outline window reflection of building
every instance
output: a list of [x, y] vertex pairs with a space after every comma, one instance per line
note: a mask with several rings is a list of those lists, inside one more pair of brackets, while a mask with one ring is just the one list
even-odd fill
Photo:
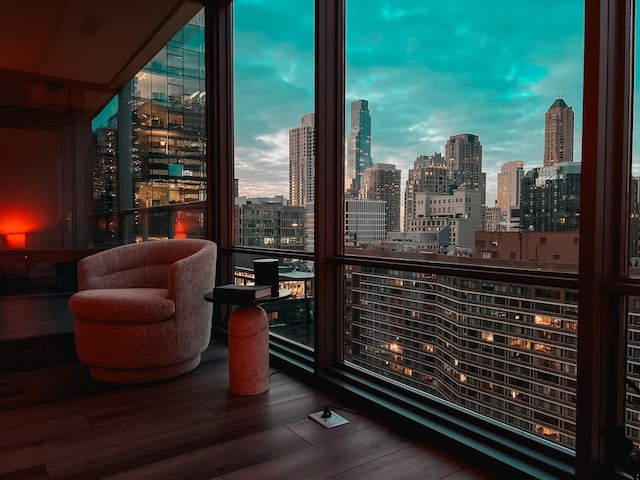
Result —
[[[139, 178], [135, 185], [137, 206], [150, 207], [178, 203], [200, 201], [205, 199], [206, 183], [206, 167], [203, 132], [200, 125], [194, 125], [186, 129], [182, 112], [184, 104], [174, 99], [177, 103], [166, 106], [154, 101], [145, 102], [135, 110], [134, 129], [136, 133], [138, 154], [142, 160]], [[204, 112], [204, 103], [191, 103], [190, 108], [200, 112]]]
[[[204, 50], [204, 12], [201, 11], [136, 75], [109, 108], [118, 111], [110, 116], [108, 126], [94, 129], [94, 199], [96, 203], [94, 230], [95, 245], [105, 246], [159, 238], [203, 237], [206, 194], [206, 136]], [[198, 203], [200, 212], [196, 214], [192, 207]]]

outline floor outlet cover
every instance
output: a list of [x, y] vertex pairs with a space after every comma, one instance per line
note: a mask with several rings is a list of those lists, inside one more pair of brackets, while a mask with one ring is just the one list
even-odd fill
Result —
[[335, 427], [349, 423], [349, 421], [332, 411], [330, 416], [324, 419], [322, 416], [324, 412], [323, 410], [310, 414], [309, 417], [318, 423], [326, 428], [331, 428]]

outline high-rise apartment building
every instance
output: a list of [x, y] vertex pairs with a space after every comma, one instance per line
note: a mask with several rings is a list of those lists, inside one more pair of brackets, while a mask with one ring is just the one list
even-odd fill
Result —
[[294, 206], [305, 206], [310, 203], [314, 202], [315, 166], [315, 113], [309, 113], [301, 116], [301, 126], [289, 130], [289, 182], [290, 204]]
[[371, 167], [373, 163], [371, 155], [371, 118], [368, 105], [368, 100], [363, 99], [359, 99], [351, 102], [351, 118], [350, 133], [348, 139], [347, 162], [347, 168], [345, 184], [347, 188], [347, 198], [358, 198], [363, 173], [366, 169]]
[[516, 282], [496, 281], [427, 273], [352, 266], [348, 270], [347, 297], [351, 298], [348, 308], [346, 360], [386, 378], [445, 399], [494, 419], [568, 447], [575, 447], [576, 399], [576, 370], [578, 323], [577, 291], [568, 288], [534, 287]]
[[407, 223], [416, 218], [416, 194], [427, 192], [443, 194], [448, 193], [450, 182], [448, 176], [447, 166], [444, 158], [439, 152], [432, 155], [419, 155], [414, 162], [413, 168], [409, 169], [406, 184], [404, 202], [404, 230], [408, 232]]
[[561, 98], [557, 98], [548, 110], [545, 116], [545, 138], [543, 166], [547, 167], [558, 163], [569, 162], [573, 162], [574, 130], [574, 113], [572, 108]]
[[451, 182], [458, 186], [466, 183], [469, 188], [475, 189], [481, 191], [482, 204], [485, 205], [485, 177], [482, 171], [482, 146], [478, 136], [473, 134], [459, 134], [450, 137], [445, 146], [445, 157], [449, 173], [449, 177]]
[[521, 212], [520, 225], [522, 230], [561, 232], [570, 232], [579, 231], [580, 217], [580, 177], [581, 163], [567, 162], [546, 167], [536, 168], [530, 171], [523, 177], [520, 206]]
[[501, 210], [502, 214], [501, 230], [509, 231], [514, 229], [518, 229], [519, 218], [521, 181], [524, 175], [524, 161], [512, 161], [502, 164], [500, 173], [498, 173], [497, 196], [495, 206]]
[[362, 179], [362, 183], [359, 195], [361, 199], [378, 200], [385, 201], [386, 227], [386, 232], [396, 232], [400, 231], [400, 211], [401, 195], [400, 191], [401, 181], [401, 171], [391, 164], [386, 164], [374, 163], [373, 166], [365, 170]]

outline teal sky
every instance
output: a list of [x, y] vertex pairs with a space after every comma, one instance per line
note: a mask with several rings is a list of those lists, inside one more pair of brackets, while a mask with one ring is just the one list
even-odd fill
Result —
[[[483, 170], [487, 173], [488, 205], [495, 199], [496, 174], [504, 162], [523, 159], [526, 171], [542, 165], [545, 112], [559, 95], [575, 110], [574, 161], [581, 161], [582, 86], [584, 2], [575, 0], [498, 1], [440, 0], [347, 0], [347, 129], [350, 101], [360, 98], [368, 99], [372, 120], [372, 161], [394, 164], [403, 171], [403, 182], [417, 155], [443, 152], [448, 137], [461, 133], [478, 134], [483, 146]], [[240, 195], [288, 195], [288, 130], [299, 125], [302, 114], [313, 111], [314, 13], [313, 0], [234, 0], [236, 176], [240, 181]]]

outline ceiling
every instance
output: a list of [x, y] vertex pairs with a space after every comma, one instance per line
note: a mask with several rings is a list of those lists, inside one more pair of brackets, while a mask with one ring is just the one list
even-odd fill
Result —
[[[48, 104], [65, 109], [70, 105], [90, 109], [104, 97], [109, 97], [136, 74], [203, 6], [198, 2], [186, 0], [2, 0], [0, 7], [0, 77], [0, 105], [35, 107]], [[73, 98], [80, 85], [83, 98]]]

